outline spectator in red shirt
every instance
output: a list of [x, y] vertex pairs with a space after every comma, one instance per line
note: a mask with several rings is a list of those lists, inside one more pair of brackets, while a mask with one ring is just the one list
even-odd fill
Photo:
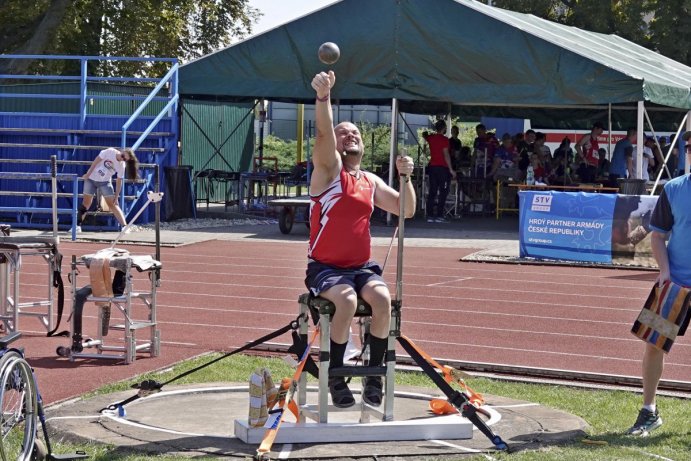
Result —
[[446, 124], [443, 120], [439, 120], [435, 124], [436, 133], [428, 136], [427, 140], [430, 151], [430, 161], [427, 169], [427, 173], [429, 178], [429, 189], [426, 209], [428, 222], [446, 222], [444, 215], [444, 209], [450, 186], [451, 178], [456, 178], [456, 172], [452, 165], [449, 150], [449, 141], [444, 134], [446, 130]]
[[582, 183], [591, 183], [595, 182], [599, 165], [599, 148], [598, 137], [604, 132], [604, 125], [600, 122], [595, 122], [592, 127], [591, 132], [582, 137], [576, 144], [576, 149], [579, 165], [578, 173]]

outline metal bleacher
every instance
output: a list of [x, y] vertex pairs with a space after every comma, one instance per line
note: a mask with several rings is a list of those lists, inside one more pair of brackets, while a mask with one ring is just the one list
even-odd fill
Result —
[[[130, 147], [134, 149], [140, 162], [140, 180], [125, 181], [119, 201], [126, 217], [146, 201], [146, 191], [164, 187], [164, 175], [159, 173], [163, 167], [176, 165], [178, 148], [178, 64], [176, 59], [30, 55], [0, 55], [0, 59], [21, 59], [78, 62], [81, 72], [77, 75], [0, 74], [0, 221], [10, 223], [15, 227], [42, 228], [52, 227], [50, 215], [34, 213], [30, 210], [52, 206], [50, 182], [30, 179], [29, 173], [44, 174], [50, 171], [50, 158], [56, 155], [59, 174], [75, 174], [79, 177], [77, 197], [81, 197], [82, 182], [81, 178], [100, 151], [108, 147]], [[165, 64], [169, 71], [160, 78], [97, 75], [102, 64], [116, 65], [118, 61], [145, 61], [149, 64]], [[117, 220], [110, 214], [92, 208], [83, 226], [87, 230], [117, 229]], [[74, 194], [72, 182], [58, 182], [58, 208], [63, 210], [73, 209]], [[154, 210], [150, 209], [139, 218], [139, 224], [153, 221]], [[59, 219], [62, 230], [72, 225], [72, 219]], [[10, 173], [26, 173], [28, 179], [16, 179]]]

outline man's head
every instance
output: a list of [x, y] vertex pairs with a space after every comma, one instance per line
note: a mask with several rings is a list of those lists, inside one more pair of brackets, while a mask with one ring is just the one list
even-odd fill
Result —
[[637, 129], [635, 128], [629, 128], [627, 131], [627, 137], [630, 141], [634, 142], [637, 136]]
[[485, 135], [487, 130], [486, 131], [486, 126], [483, 124], [479, 124], [477, 125], [476, 126], [476, 135], [480, 137]]
[[544, 145], [544, 144], [546, 140], [546, 136], [545, 134], [541, 132], [537, 132], [536, 134], [535, 132], [535, 143], [539, 145], [540, 146]]
[[524, 140], [529, 144], [533, 144], [535, 141], [536, 133], [534, 130], [530, 129], [525, 132]]
[[600, 122], [595, 122], [592, 127], [592, 128], [591, 132], [597, 136], [601, 135], [603, 133], [604, 129], [604, 125]]
[[343, 155], [363, 156], [364, 151], [364, 144], [362, 140], [361, 135], [357, 127], [350, 122], [343, 122], [335, 126], [334, 131], [336, 139], [336, 150]]
[[451, 133], [452, 137], [457, 138], [459, 134], [459, 130], [458, 126], [453, 125], [451, 129]]
[[445, 133], [446, 129], [446, 122], [443, 120], [439, 120], [435, 122], [434, 127], [436, 131], [438, 134], [442, 134]]

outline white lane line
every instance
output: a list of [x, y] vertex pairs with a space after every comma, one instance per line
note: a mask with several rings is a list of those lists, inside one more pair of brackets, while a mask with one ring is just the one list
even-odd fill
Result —
[[462, 277], [464, 278], [459, 278], [447, 281], [435, 283], [424, 285], [424, 286], [428, 287], [435, 286], [444, 285], [452, 283], [461, 282], [463, 281], [472, 279], [472, 277]]
[[430, 440], [430, 442], [449, 447], [458, 450], [463, 451], [468, 453], [481, 454], [485, 459], [494, 461], [496, 459], [489, 455], [479, 450], [463, 446], [440, 440], [433, 439], [435, 440]]
[[[541, 350], [520, 348], [502, 347], [497, 346], [481, 345], [474, 343], [459, 343], [439, 341], [433, 341], [416, 338], [411, 338], [415, 342], [444, 345], [468, 348], [474, 347], [488, 349], [506, 351], [512, 351], [543, 354], [548, 354], [562, 356], [582, 357], [589, 358], [610, 360], [627, 362], [640, 363], [640, 358], [629, 359], [597, 355], [588, 355], [581, 353], [577, 353], [557, 352], [549, 350]], [[687, 367], [691, 367], [691, 364], [674, 363], [675, 366]]]
[[194, 343], [181, 342], [169, 341], [160, 341], [161, 344], [177, 345], [188, 346], [198, 346], [198, 344]]
[[536, 403], [525, 403], [521, 404], [517, 404], [499, 405], [492, 405], [493, 408], [501, 408], [503, 409], [512, 408], [529, 407], [540, 406], [540, 404]]

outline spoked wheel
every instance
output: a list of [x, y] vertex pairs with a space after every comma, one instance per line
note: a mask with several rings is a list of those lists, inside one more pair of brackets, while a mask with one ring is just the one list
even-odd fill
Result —
[[36, 433], [37, 411], [37, 396], [35, 383], [31, 369], [28, 363], [16, 351], [10, 351], [3, 355], [0, 361], [0, 433], [2, 439], [0, 445], [0, 460], [5, 461], [27, 461], [31, 459]]

